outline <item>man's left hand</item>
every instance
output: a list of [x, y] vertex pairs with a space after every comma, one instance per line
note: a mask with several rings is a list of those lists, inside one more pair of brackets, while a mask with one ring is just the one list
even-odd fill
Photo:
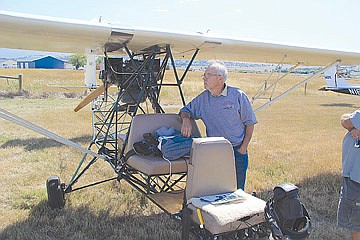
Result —
[[246, 154], [247, 152], [247, 147], [246, 147], [242, 145], [236, 150], [241, 154]]

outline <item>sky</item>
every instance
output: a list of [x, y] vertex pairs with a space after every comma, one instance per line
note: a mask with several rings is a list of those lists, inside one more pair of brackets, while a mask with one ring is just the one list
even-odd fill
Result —
[[356, 52], [360, 52], [360, 33], [359, 29], [360, 19], [360, 0], [303, 0], [299, 1], [289, 0], [184, 0], [66, 0], [0, 0], [0, 9], [2, 10], [73, 19], [98, 21], [100, 17], [104, 21], [127, 27], [147, 27], [171, 31], [194, 32], [207, 32], [225, 37], [235, 37], [240, 39], [278, 43], [301, 46]]

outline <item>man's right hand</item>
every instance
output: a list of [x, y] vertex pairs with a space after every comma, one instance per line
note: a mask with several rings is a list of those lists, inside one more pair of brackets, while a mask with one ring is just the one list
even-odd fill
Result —
[[182, 118], [182, 123], [181, 132], [184, 137], [190, 137], [190, 136], [192, 132], [192, 126], [191, 122], [189, 118]]

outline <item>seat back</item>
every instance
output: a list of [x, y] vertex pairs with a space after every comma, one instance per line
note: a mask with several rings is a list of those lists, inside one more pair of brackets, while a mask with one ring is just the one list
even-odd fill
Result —
[[[162, 127], [173, 127], [179, 130], [181, 129], [182, 122], [180, 116], [177, 114], [171, 114], [166, 113], [162, 114], [146, 114], [138, 115], [134, 116], [130, 129], [127, 147], [126, 153], [133, 148], [133, 144], [143, 140], [143, 133], [151, 133], [155, 134], [156, 130]], [[192, 132], [195, 136], [201, 136], [198, 128], [195, 121], [193, 119], [191, 124], [193, 125]]]
[[197, 197], [228, 192], [232, 192], [237, 190], [235, 163], [233, 148], [229, 141], [222, 137], [209, 137], [207, 138], [200, 138], [194, 139], [192, 146], [190, 161], [188, 165], [188, 171], [186, 185], [186, 198], [187, 200], [193, 197]]

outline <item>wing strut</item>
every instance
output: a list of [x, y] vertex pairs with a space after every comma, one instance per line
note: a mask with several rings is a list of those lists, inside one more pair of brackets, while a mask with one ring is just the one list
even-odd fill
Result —
[[301, 82], [277, 96], [270, 101], [255, 109], [254, 111], [255, 113], [266, 107], [291, 92], [304, 84], [317, 77], [323, 72], [335, 65], [339, 64], [341, 60], [336, 60], [317, 72], [311, 76], [307, 78]]
[[34, 131], [54, 140], [63, 144], [74, 148], [83, 152], [91, 155], [98, 158], [106, 159], [106, 157], [96, 153], [88, 149], [84, 148], [78, 144], [49, 131], [28, 121], [5, 110], [0, 108], [0, 117], [4, 119], [24, 127]]
[[[277, 83], [281, 80], [286, 77], [300, 65], [300, 63], [298, 63], [295, 65], [283, 75], [279, 78], [279, 77], [269, 86], [267, 86], [268, 81], [271, 76], [273, 72], [272, 72], [268, 78], [264, 83], [259, 89], [257, 93], [252, 98], [252, 102], [253, 102], [258, 99], [259, 99], [264, 95], [272, 88], [273, 88], [272, 92], [269, 98], [270, 102], [272, 99], [272, 97], [276, 87]], [[264, 88], [262, 91], [260, 90], [263, 88]]]

